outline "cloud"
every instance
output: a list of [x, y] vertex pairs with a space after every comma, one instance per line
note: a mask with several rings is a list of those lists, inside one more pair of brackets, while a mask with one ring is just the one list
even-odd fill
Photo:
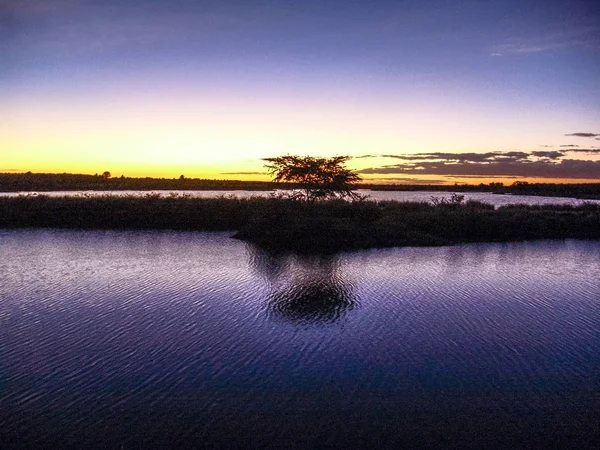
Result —
[[379, 155], [379, 157], [404, 160], [405, 161], [433, 161], [464, 162], [478, 163], [489, 162], [500, 160], [514, 160], [516, 161], [526, 159], [531, 155], [525, 152], [516, 152], [511, 152], [464, 153], [446, 153], [442, 152], [422, 153], [407, 155], [409, 154], [385, 154]]
[[366, 155], [352, 156], [352, 159], [360, 159], [373, 158], [378, 157], [381, 155], [373, 154], [368, 154]]
[[600, 26], [594, 23], [582, 24], [576, 24], [564, 22], [553, 27], [549, 32], [536, 35], [514, 37], [506, 40], [502, 43], [492, 47], [489, 51], [490, 56], [528, 55], [546, 52], [570, 50], [576, 49], [583, 50], [591, 50], [596, 51], [600, 50]]
[[530, 46], [519, 44], [513, 44], [500, 47], [505, 53], [514, 54], [519, 54], [536, 53], [565, 47], [561, 44], [556, 44], [541, 46]]
[[600, 161], [576, 159], [567, 159], [566, 154], [576, 153], [593, 155], [600, 154], [600, 149], [592, 148], [583, 149], [577, 148], [569, 148], [562, 150], [547, 150], [527, 152], [510, 151], [506, 152], [468, 153], [449, 153], [437, 152], [407, 155], [402, 154], [381, 156], [399, 160], [400, 163], [362, 169], [357, 172], [367, 175], [434, 175], [451, 177], [519, 177], [558, 178], [589, 179], [600, 178]]
[[[162, 2], [150, 2], [142, 8], [133, 2], [88, 2], [80, 0], [20, 1], [12, 0], [6, 17], [17, 17], [19, 20], [8, 20], [5, 32], [9, 38], [0, 40], [0, 53], [16, 58], [49, 57], [77, 57], [110, 53], [126, 49], [133, 50], [150, 46], [183, 46], [192, 43], [200, 51], [209, 43], [254, 29], [259, 29], [264, 20], [258, 12], [243, 8], [222, 8], [208, 13], [199, 6], [191, 6], [187, 9], [173, 8]], [[2, 16], [2, 8], [0, 4], [0, 19]], [[0, 32], [3, 24], [0, 20]]]
[[82, 4], [82, 0], [3, 0], [0, 8], [8, 11], [22, 15], [25, 14], [32, 14], [45, 13]]
[[[434, 161], [446, 164], [457, 164], [461, 163], [476, 164], [489, 164], [501, 162], [531, 162], [540, 159], [544, 159], [557, 160], [565, 157], [567, 153], [576, 153], [593, 154], [600, 153], [600, 148], [595, 147], [585, 148], [579, 148], [579, 145], [560, 145], [561, 150], [540, 150], [528, 152], [514, 151], [502, 152], [498, 151], [494, 152], [478, 153], [455, 153], [439, 152], [408, 154], [382, 154], [364, 155], [353, 157], [357, 159], [366, 158], [384, 158], [395, 159], [415, 165], [424, 162], [430, 162]], [[387, 165], [382, 167], [396, 167], [397, 165]], [[541, 147], [550, 148], [554, 146], [546, 145]]]
[[[503, 179], [514, 179], [523, 178], [518, 176], [495, 175], [469, 175], [468, 178], [479, 179], [496, 179], [494, 178]], [[464, 178], [467, 176], [461, 175], [449, 175], [445, 177], [448, 178]]]
[[399, 154], [401, 155], [387, 154], [383, 154], [378, 156], [385, 158], [399, 159], [408, 160], [419, 160], [423, 159], [423, 154], [409, 155]]
[[576, 145], [571, 144], [567, 145], [561, 145], [558, 147], [579, 147], [579, 145]]
[[220, 175], [265, 175], [269, 174], [267, 172], [249, 171], [242, 171], [240, 172], [221, 172]]
[[580, 137], [589, 138], [596, 137], [597, 140], [599, 135], [600, 137], [600, 133], [580, 132], [575, 132], [577, 133], [565, 134], [565, 136], [569, 136]]
[[581, 149], [577, 148], [579, 149], [569, 149], [568, 152], [570, 153], [574, 153], [593, 154], [600, 154], [600, 149], [598, 148], [585, 148]]
[[558, 159], [564, 156], [564, 152], [560, 151], [533, 151], [532, 150], [531, 155], [540, 158]]
[[435, 179], [426, 179], [411, 177], [371, 177], [371, 178], [363, 180], [368, 183], [375, 181], [399, 181], [408, 184], [425, 184], [438, 185], [445, 184], [445, 180]]
[[550, 178], [560, 178], [589, 179], [600, 178], [600, 161], [576, 160], [568, 159], [557, 162], [545, 160], [521, 162], [509, 161], [503, 161], [481, 164], [467, 163], [449, 164], [442, 162], [427, 162], [416, 164], [398, 164], [398, 165], [364, 169], [357, 171], [362, 174], [396, 174], [458, 176], [508, 176]]

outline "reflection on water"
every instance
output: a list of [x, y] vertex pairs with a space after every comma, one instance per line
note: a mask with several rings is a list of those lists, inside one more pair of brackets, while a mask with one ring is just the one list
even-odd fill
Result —
[[594, 448], [598, 438], [600, 377], [600, 242], [558, 241], [371, 250], [320, 258], [267, 254], [222, 233], [127, 232], [110, 231], [0, 230], [0, 448], [375, 448]]
[[285, 290], [272, 293], [269, 298], [270, 307], [275, 315], [282, 317], [293, 322], [308, 323], [335, 322], [357, 305], [348, 287], [334, 279], [324, 279], [318, 280], [311, 280], [306, 282], [298, 281]]
[[352, 287], [345, 274], [340, 268], [340, 257], [335, 255], [295, 255], [271, 253], [249, 244], [249, 258], [252, 268], [268, 282], [270, 290], [267, 300], [270, 317], [280, 318], [293, 323], [304, 324], [314, 324], [333, 323], [344, 317], [346, 313], [358, 306], [358, 302], [352, 291]]

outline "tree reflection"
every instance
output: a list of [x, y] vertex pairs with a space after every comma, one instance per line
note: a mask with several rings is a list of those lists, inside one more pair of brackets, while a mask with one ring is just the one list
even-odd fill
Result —
[[270, 291], [267, 300], [267, 306], [268, 314], [274, 318], [298, 324], [324, 324], [337, 322], [344, 317], [348, 312], [357, 307], [358, 303], [352, 291], [352, 285], [348, 281], [340, 266], [339, 256], [333, 255], [310, 255], [276, 254], [267, 252], [252, 245], [249, 245], [251, 267], [268, 282]]

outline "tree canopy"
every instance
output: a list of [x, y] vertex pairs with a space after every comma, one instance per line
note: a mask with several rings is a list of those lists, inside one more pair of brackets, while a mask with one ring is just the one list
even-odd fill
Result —
[[275, 182], [293, 183], [298, 189], [295, 193], [296, 198], [312, 203], [318, 199], [346, 198], [355, 200], [363, 198], [354, 191], [357, 187], [357, 183], [361, 181], [361, 177], [353, 171], [345, 167], [345, 163], [349, 160], [350, 156], [337, 156], [328, 158], [305, 156], [288, 155], [272, 158], [264, 158], [265, 166]]

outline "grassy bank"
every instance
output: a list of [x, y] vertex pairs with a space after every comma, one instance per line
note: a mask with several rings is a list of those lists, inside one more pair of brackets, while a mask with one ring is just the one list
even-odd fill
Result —
[[375, 247], [443, 245], [472, 242], [497, 242], [542, 239], [560, 239], [571, 238], [600, 240], [600, 205], [586, 204], [580, 206], [558, 205], [531, 206], [523, 205], [494, 208], [490, 205], [478, 202], [433, 205], [425, 203], [327, 201], [309, 206], [286, 199], [255, 198], [247, 199], [215, 198], [209, 199], [177, 197], [173, 198], [145, 197], [70, 197], [25, 196], [0, 198], [0, 228], [42, 227], [79, 229], [168, 229], [172, 230], [235, 231], [235, 237], [255, 243], [261, 247], [280, 250], [311, 251], [332, 251]]

